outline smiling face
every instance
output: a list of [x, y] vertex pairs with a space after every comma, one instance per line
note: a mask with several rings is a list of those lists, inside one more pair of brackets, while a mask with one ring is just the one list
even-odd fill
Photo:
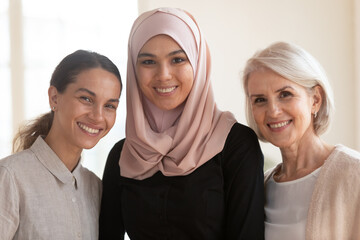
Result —
[[95, 68], [86, 70], [77, 75], [74, 83], [69, 84], [63, 93], [57, 92], [56, 88], [52, 86], [49, 90], [50, 104], [55, 107], [55, 113], [51, 131], [56, 137], [59, 144], [63, 143], [77, 149], [82, 150], [83, 148], [88, 149], [94, 147], [99, 140], [106, 135], [113, 126], [116, 118], [116, 110], [118, 105], [120, 94], [120, 82], [114, 74], [100, 68]]
[[146, 42], [138, 54], [138, 58], [136, 64], [136, 74], [139, 88], [148, 100], [161, 109], [166, 110], [172, 110], [184, 102], [188, 96], [192, 88], [194, 79], [193, 70], [191, 65], [185, 53], [177, 43], [170, 37], [166, 35], [157, 35]]
[[251, 73], [248, 82], [248, 90], [253, 116], [259, 130], [265, 139], [274, 145], [283, 148], [289, 147], [295, 144], [299, 144], [301, 140], [308, 136], [315, 136], [312, 120], [312, 113], [316, 112], [318, 102], [319, 102], [317, 89], [314, 90], [316, 94], [309, 94], [305, 88], [293, 82], [288, 80], [273, 72], [268, 70]]

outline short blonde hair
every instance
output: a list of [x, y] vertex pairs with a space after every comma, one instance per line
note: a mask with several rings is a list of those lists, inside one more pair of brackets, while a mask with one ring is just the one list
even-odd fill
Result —
[[329, 127], [334, 109], [334, 104], [333, 93], [327, 77], [325, 71], [316, 59], [306, 51], [297, 45], [284, 42], [276, 42], [264, 49], [255, 53], [247, 62], [244, 69], [242, 78], [243, 82], [243, 86], [246, 96], [246, 115], [249, 126], [256, 132], [260, 140], [266, 141], [258, 129], [253, 116], [248, 91], [248, 81], [251, 73], [261, 71], [268, 69], [281, 76], [304, 87], [311, 92], [314, 86], [320, 86], [322, 89], [322, 103], [320, 108], [314, 121], [314, 129], [316, 134], [320, 135], [327, 131]]

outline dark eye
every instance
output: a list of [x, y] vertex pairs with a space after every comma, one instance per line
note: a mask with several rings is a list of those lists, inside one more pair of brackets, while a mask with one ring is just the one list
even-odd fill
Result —
[[261, 97], [256, 98], [254, 99], [254, 103], [262, 103], [266, 101], [266, 99]]
[[176, 63], [180, 63], [185, 61], [186, 59], [178, 57], [175, 58], [171, 60], [173, 61], [171, 62]]
[[148, 59], [146, 60], [141, 61], [141, 64], [148, 65], [155, 64], [155, 61], [153, 60]]
[[81, 101], [91, 103], [92, 101], [89, 97], [85, 96], [81, 96], [80, 99]]
[[116, 110], [117, 108], [118, 107], [113, 104], [106, 104], [105, 107], [107, 108]]
[[288, 91], [282, 91], [280, 94], [280, 98], [285, 98], [289, 96], [293, 96], [291, 95], [293, 94]]

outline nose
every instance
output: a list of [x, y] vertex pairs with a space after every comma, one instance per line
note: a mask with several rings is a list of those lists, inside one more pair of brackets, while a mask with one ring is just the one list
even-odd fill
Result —
[[99, 105], [95, 104], [92, 109], [89, 115], [90, 119], [94, 121], [95, 122], [99, 122], [103, 120], [104, 118], [104, 116], [103, 107]]
[[268, 106], [268, 110], [267, 112], [270, 117], [276, 117], [280, 112], [281, 114], [281, 108], [280, 104], [276, 101], [269, 101]]
[[167, 64], [160, 64], [157, 71], [157, 76], [158, 80], [162, 81], [166, 81], [171, 79], [172, 76], [171, 71], [171, 67]]

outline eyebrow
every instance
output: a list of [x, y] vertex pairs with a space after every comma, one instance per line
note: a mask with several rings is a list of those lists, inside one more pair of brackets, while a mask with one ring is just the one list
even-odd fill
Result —
[[[145, 53], [140, 53], [138, 54], [138, 58], [145, 57], [156, 57], [156, 55], [149, 53], [143, 52]], [[169, 53], [167, 56], [171, 56], [181, 53], [186, 54], [184, 50], [180, 49]]]
[[[85, 88], [80, 88], [75, 91], [77, 92], [86, 92], [92, 96], [94, 96], [95, 98], [96, 94], [95, 93]], [[119, 102], [119, 99], [110, 99], [107, 101], [112, 102]]]
[[285, 86], [275, 91], [276, 92], [280, 92], [288, 88], [292, 89], [293, 91], [294, 89], [294, 88], [290, 86]]
[[97, 95], [93, 92], [85, 88], [80, 88], [75, 91], [77, 92], [86, 92], [91, 95], [94, 96], [95, 96]]
[[168, 54], [168, 56], [172, 56], [180, 53], [186, 54], [184, 50], [180, 49], [175, 51], [174, 51]]
[[[293, 91], [294, 89], [294, 88], [290, 86], [285, 86], [275, 91], [277, 93], [283, 91], [288, 88], [292, 89]], [[250, 94], [250, 98], [255, 97], [260, 97], [265, 95], [263, 94], [252, 94], [251, 96]]]

